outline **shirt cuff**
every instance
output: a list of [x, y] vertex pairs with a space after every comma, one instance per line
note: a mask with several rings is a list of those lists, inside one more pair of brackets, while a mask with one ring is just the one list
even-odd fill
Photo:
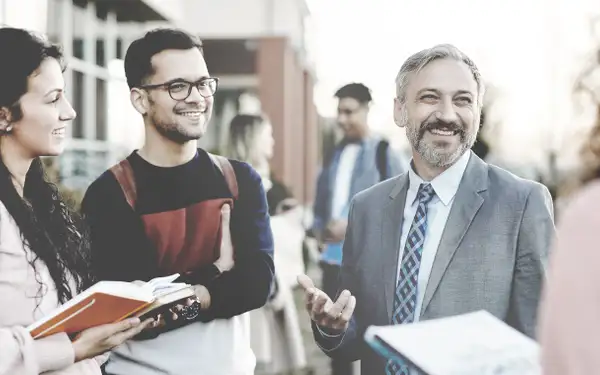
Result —
[[336, 331], [331, 330], [324, 327], [322, 328], [317, 324], [315, 322], [315, 325], [320, 334], [325, 337], [330, 338], [337, 338], [341, 337], [344, 333], [342, 330], [342, 332]]

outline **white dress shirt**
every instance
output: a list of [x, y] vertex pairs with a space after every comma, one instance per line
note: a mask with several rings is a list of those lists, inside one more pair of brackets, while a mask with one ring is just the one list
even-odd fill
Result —
[[[439, 244], [459, 185], [467, 166], [471, 154], [468, 150], [448, 169], [430, 181], [436, 194], [428, 205], [427, 218], [427, 224], [417, 284], [417, 302], [415, 308], [414, 321], [418, 323], [425, 292]], [[409, 170], [409, 188], [407, 192], [402, 228], [401, 242], [398, 263], [396, 285], [398, 281], [405, 244], [418, 207], [417, 195], [420, 184], [427, 182], [417, 175], [411, 166]]]
[[361, 146], [357, 144], [346, 144], [341, 153], [339, 159], [335, 180], [332, 199], [331, 217], [334, 219], [346, 219], [347, 217], [345, 210], [349, 202], [349, 198], [352, 178], [353, 173], [356, 162]]

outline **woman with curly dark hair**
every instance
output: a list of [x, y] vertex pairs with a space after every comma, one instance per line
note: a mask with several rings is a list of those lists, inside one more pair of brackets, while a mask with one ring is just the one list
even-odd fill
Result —
[[0, 375], [16, 374], [36, 375], [53, 371], [57, 374], [100, 374], [101, 355], [141, 331], [150, 322], [129, 321], [87, 329], [72, 340], [65, 334], [57, 334], [33, 341], [26, 327], [50, 312], [93, 283], [94, 279], [90, 273], [87, 236], [81, 225], [80, 219], [62, 200], [55, 186], [47, 181], [40, 156], [56, 156], [63, 151], [66, 125], [77, 115], [64, 95], [63, 58], [60, 48], [25, 30], [10, 28], [0, 28], [0, 177]]
[[556, 240], [553, 249], [548, 281], [540, 313], [540, 340], [542, 347], [542, 362], [544, 375], [585, 375], [600, 373], [600, 133], [600, 102], [598, 102], [596, 121], [582, 149], [582, 162], [583, 168], [577, 182], [578, 189], [571, 195], [560, 219]]

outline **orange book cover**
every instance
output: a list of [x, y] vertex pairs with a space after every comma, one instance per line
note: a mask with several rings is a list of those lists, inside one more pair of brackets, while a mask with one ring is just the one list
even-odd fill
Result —
[[138, 300], [126, 298], [104, 293], [96, 292], [79, 302], [65, 310], [60, 312], [36, 327], [30, 330], [31, 336], [35, 339], [62, 332], [72, 334], [80, 332], [88, 328], [104, 324], [117, 322], [130, 316], [151, 303], [150, 301]]
[[[109, 281], [102, 281], [97, 283], [60, 307], [47, 316], [28, 327], [31, 336], [36, 339], [62, 332], [74, 334], [89, 328], [104, 324], [114, 323], [135, 315], [140, 311], [147, 312], [159, 307], [157, 302], [169, 302], [174, 302], [170, 296], [180, 299], [189, 297], [193, 292], [187, 284], [171, 283], [180, 276], [176, 274], [167, 277], [154, 279], [145, 284], [136, 284], [127, 282]], [[152, 309], [145, 309], [151, 305]]]

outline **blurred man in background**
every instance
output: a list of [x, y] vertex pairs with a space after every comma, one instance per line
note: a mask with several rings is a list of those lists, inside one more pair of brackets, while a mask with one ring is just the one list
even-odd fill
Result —
[[[379, 182], [404, 172], [401, 156], [389, 148], [386, 140], [371, 134], [368, 124], [368, 117], [372, 96], [369, 88], [360, 83], [350, 83], [340, 88], [335, 94], [338, 99], [338, 112], [337, 121], [343, 133], [343, 138], [334, 149], [329, 158], [325, 161], [317, 182], [317, 193], [314, 206], [314, 221], [313, 230], [321, 246], [322, 288], [331, 298], [335, 298], [342, 255], [342, 246], [346, 231], [349, 202], [355, 194], [372, 186]], [[332, 363], [332, 375], [352, 375], [352, 362], [334, 359]]]

